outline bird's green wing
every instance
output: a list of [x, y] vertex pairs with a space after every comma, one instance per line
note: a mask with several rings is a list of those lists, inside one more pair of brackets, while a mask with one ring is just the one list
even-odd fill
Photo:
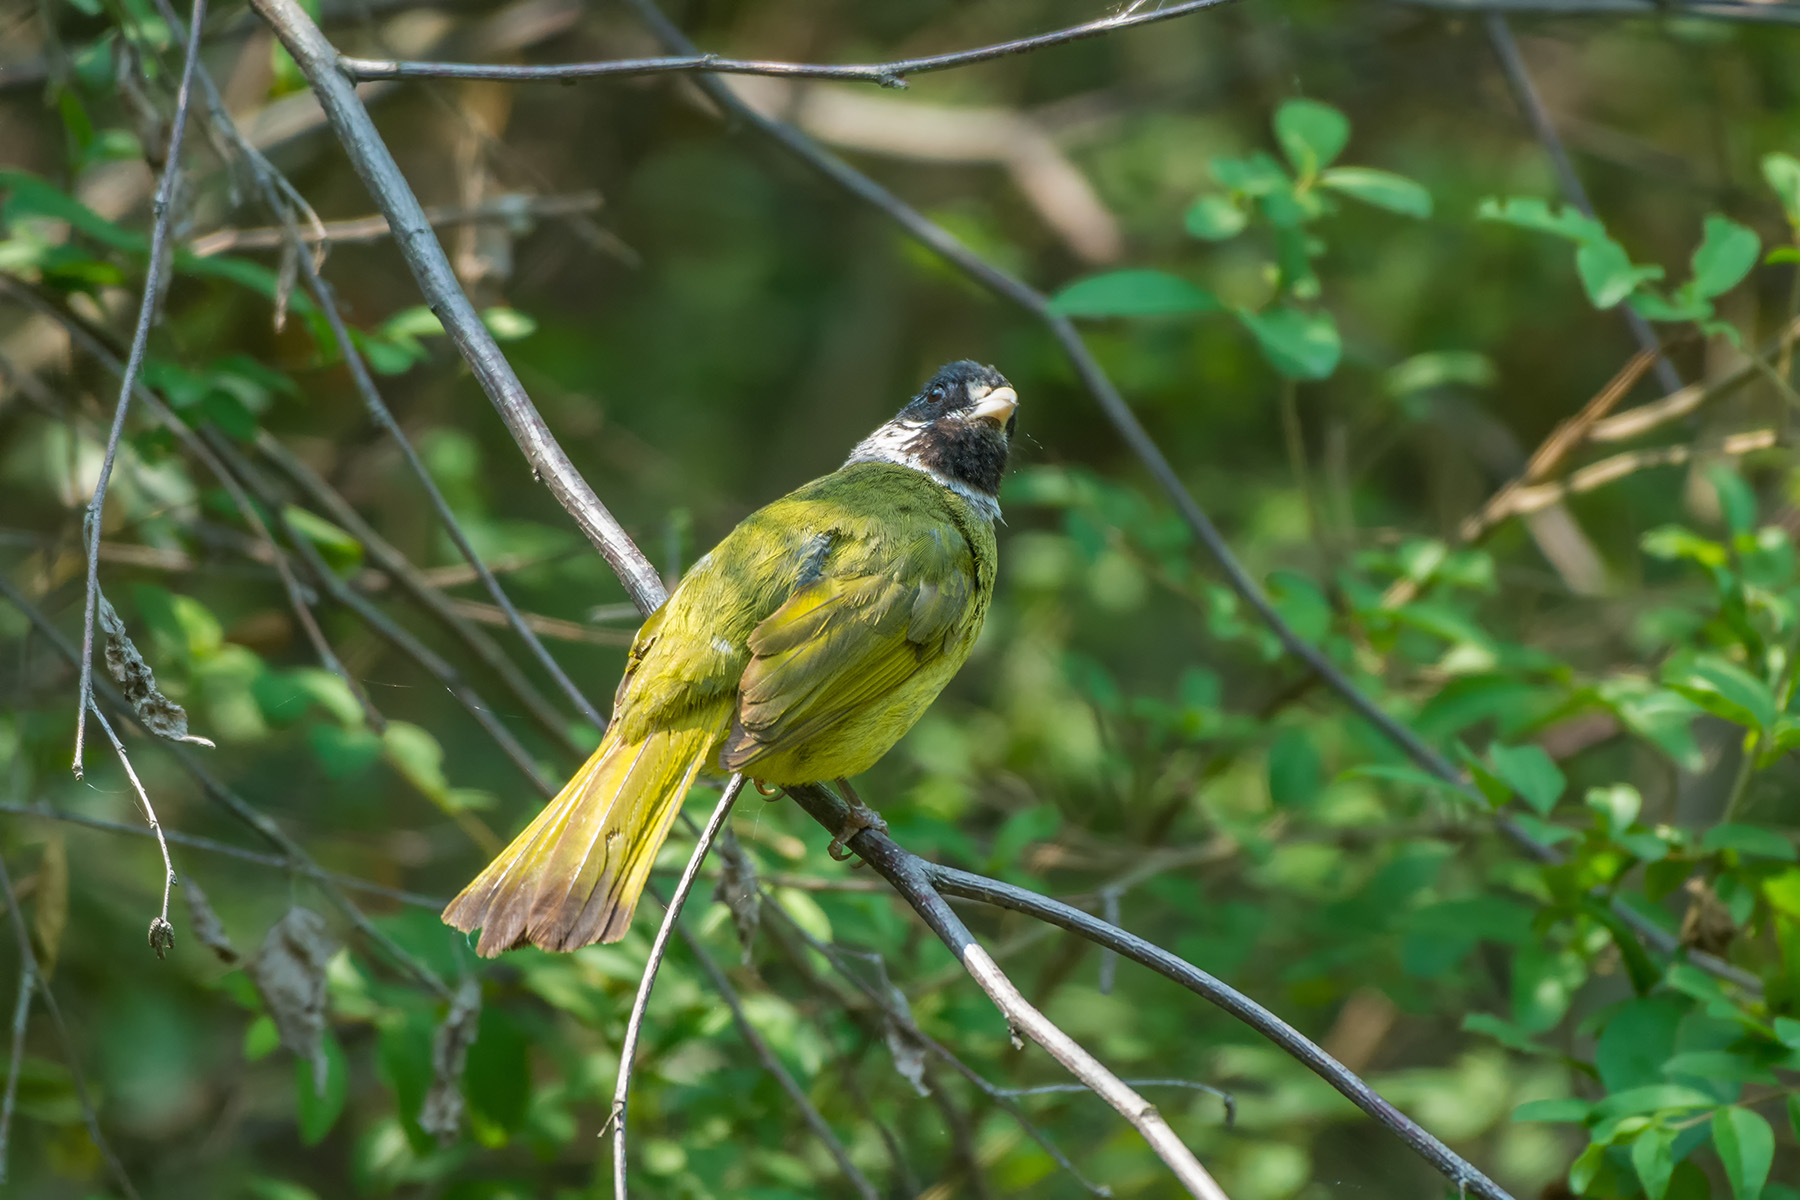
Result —
[[976, 573], [969, 546], [954, 528], [913, 527], [904, 538], [882, 538], [846, 547], [828, 559], [820, 576], [797, 589], [788, 600], [755, 627], [748, 640], [751, 657], [740, 682], [738, 715], [720, 760], [729, 770], [750, 769], [758, 759], [792, 749], [869, 705], [910, 678], [956, 642], [970, 618]]

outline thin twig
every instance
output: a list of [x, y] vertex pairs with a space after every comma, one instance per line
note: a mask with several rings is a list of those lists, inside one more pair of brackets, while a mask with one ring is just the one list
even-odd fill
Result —
[[[543, 775], [536, 761], [448, 661], [354, 590], [326, 563], [317, 547], [295, 529], [278, 495], [235, 447], [225, 438], [208, 429], [207, 435], [215, 452], [275, 516], [289, 543], [309, 568], [315, 580], [333, 600], [354, 612], [363, 622], [434, 677], [457, 699], [520, 772], [547, 798], [557, 792], [554, 783]], [[478, 840], [491, 841], [491, 834]]]
[[[1483, 17], [1484, 27], [1517, 102], [1550, 160], [1565, 199], [1590, 219], [1597, 219], [1595, 210], [1534, 84], [1504, 15], [1490, 10]], [[1681, 378], [1662, 350], [1658, 338], [1647, 320], [1627, 303], [1618, 307], [1634, 339], [1642, 349], [1656, 355], [1655, 371], [1659, 382], [1667, 393], [1682, 387]]]
[[146, 790], [132, 764], [122, 741], [90, 693], [89, 700], [95, 718], [114, 750], [135, 794], [150, 830], [154, 835], [163, 860], [164, 876], [160, 915], [151, 922], [148, 935], [150, 944], [159, 959], [164, 958], [167, 950], [173, 946], [173, 929], [169, 919], [170, 894], [176, 880], [166, 838]]
[[[495, 196], [474, 205], [438, 205], [425, 208], [426, 216], [433, 226], [455, 226], [469, 224], [507, 224], [526, 219], [593, 213], [604, 205], [598, 192], [585, 192], [564, 196], [541, 196], [514, 194]], [[287, 245], [295, 232], [285, 225], [255, 228], [222, 228], [194, 238], [186, 247], [195, 257], [207, 257], [227, 252], [257, 249], [272, 249]], [[391, 230], [383, 216], [377, 215], [323, 222], [319, 227], [297, 232], [302, 244], [348, 244], [378, 241], [391, 236]]]
[[[274, 822], [225, 785], [185, 746], [165, 742], [162, 747], [197, 781], [208, 797], [283, 853], [288, 869], [310, 877], [368, 940], [442, 1000], [452, 999], [452, 992], [436, 974], [382, 931], [346, 895], [333, 876], [320, 868], [303, 849]], [[47, 617], [1, 574], [0, 595], [12, 603], [72, 667], [78, 664], [78, 650]], [[105, 679], [96, 679], [96, 692], [118, 713], [137, 724], [136, 716], [123, 696]]]
[[32, 963], [22, 961], [11, 1029], [10, 1055], [4, 1094], [0, 1099], [0, 1185], [6, 1182], [10, 1131], [23, 1059], [31, 997], [34, 990], [36, 973]]
[[[706, 824], [699, 834], [694, 850], [667, 906], [663, 921], [653, 941], [628, 1020], [622, 1042], [610, 1121], [613, 1137], [613, 1174], [615, 1200], [628, 1200], [627, 1181], [627, 1103], [631, 1076], [645, 1013], [668, 942], [678, 923], [680, 914], [713, 841], [723, 827], [745, 783], [745, 776], [735, 774], [727, 785]], [[872, 1190], [868, 1192], [869, 1200], [877, 1200]]]
[[154, 216], [145, 279], [134, 334], [122, 374], [120, 388], [101, 466], [84, 519], [88, 557], [77, 721], [72, 766], [76, 779], [82, 778], [87, 712], [92, 701], [94, 636], [99, 593], [98, 552], [105, 495], [150, 333], [158, 314], [158, 301], [169, 251], [168, 236], [175, 209], [175, 193], [179, 180], [181, 156], [205, 10], [206, 0], [193, 0], [191, 31], [187, 41], [163, 172], [152, 203]]
[[[344, 682], [373, 728], [382, 729], [386, 723], [358, 679], [338, 659], [311, 612], [311, 601], [296, 579], [287, 555], [279, 548], [262, 517], [232, 473], [228, 471], [197, 432], [174, 413], [140, 380], [132, 385], [137, 401], [220, 482], [246, 526], [268, 550], [292, 612], [323, 666]], [[36, 291], [0, 273], [0, 291], [13, 296], [60, 323], [73, 341], [111, 372], [121, 375], [125, 368], [97, 334], [84, 321], [40, 296]]]
[[[201, 836], [170, 830], [165, 835], [171, 843], [264, 866], [295, 870], [310, 877], [327, 879], [343, 887], [411, 906], [440, 912], [447, 902], [446, 898], [426, 896], [390, 887], [351, 875], [296, 863], [281, 855], [262, 853]], [[0, 802], [0, 813], [37, 818], [81, 826], [105, 832], [141, 837], [153, 837], [150, 830], [55, 809], [42, 804], [10, 803]]]
[[336, 51], [296, 0], [255, 0], [253, 5], [295, 60], [314, 91], [340, 141], [389, 224], [426, 301], [436, 313], [534, 469], [534, 474], [573, 516], [643, 610], [651, 611], [665, 595], [659, 577], [563, 451], [464, 292], [424, 213], [348, 79], [338, 68]]
[[831, 65], [738, 59], [700, 53], [658, 57], [532, 66], [389, 60], [339, 57], [338, 69], [352, 81], [441, 78], [507, 81], [562, 81], [610, 76], [634, 76], [680, 72], [773, 76], [869, 82], [892, 88], [904, 87], [907, 76], [974, 64], [1163, 21], [1227, 4], [1232, 0], [1187, 0], [1169, 6], [1107, 17], [1051, 32], [968, 50], [880, 63]]
[[[294, 256], [300, 275], [321, 308], [360, 395], [373, 420], [394, 439], [454, 545], [476, 571], [489, 595], [507, 614], [510, 624], [546, 672], [588, 722], [603, 730], [606, 719], [565, 672], [522, 618], [498, 581], [480, 559], [435, 482], [382, 397], [343, 320], [334, 295], [312, 255], [305, 251], [301, 232], [293, 228]], [[232, 121], [209, 75], [203, 70], [198, 73], [215, 126], [234, 144], [263, 192], [266, 204], [279, 216], [285, 216], [284, 195], [303, 205], [291, 186], [243, 136]], [[521, 396], [524, 392], [444, 262], [451, 292], [461, 307], [453, 317], [439, 301], [431, 304], [460, 346], [471, 321]], [[407, 191], [413, 210], [410, 223], [398, 223], [387, 213], [389, 224], [402, 246], [416, 240], [420, 233], [435, 248], [437, 240], [415, 198]], [[178, 30], [180, 21], [167, 0], [157, 0], [159, 11]], [[345, 84], [351, 104], [368, 120], [354, 92]], [[307, 20], [314, 36], [323, 43], [323, 35]], [[388, 166], [399, 176], [389, 155]], [[323, 228], [314, 215], [315, 228]]]
[[50, 1017], [63, 1051], [76, 1099], [91, 1139], [100, 1153], [116, 1183], [128, 1200], [139, 1200], [139, 1195], [118, 1157], [102, 1132], [97, 1110], [87, 1086], [69, 1030], [53, 993], [39, 966], [4, 857], [0, 855], [0, 892], [6, 903], [24, 971], [35, 981], [45, 1011]]
[[[464, 620], [469, 602], [454, 601], [442, 593], [443, 582], [432, 580], [375, 530], [334, 487], [266, 430], [258, 430], [257, 449], [326, 512], [327, 516], [351, 533], [381, 570], [441, 623], [497, 675], [543, 729], [568, 753], [578, 758], [585, 754], [570, 736], [566, 724], [556, 710], [493, 640]], [[508, 623], [505, 613], [496, 607], [488, 611], [502, 624]], [[470, 580], [478, 577], [473, 568], [463, 563], [457, 570], [469, 572]]]

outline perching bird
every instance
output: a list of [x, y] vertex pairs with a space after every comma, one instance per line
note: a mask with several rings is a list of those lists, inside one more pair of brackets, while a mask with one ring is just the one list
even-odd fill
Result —
[[[539, 816], [444, 911], [445, 922], [465, 932], [481, 928], [477, 951], [487, 957], [527, 942], [556, 952], [623, 938], [654, 861], [689, 786], [703, 769], [737, 772], [778, 787], [842, 779], [868, 770], [911, 727], [967, 658], [985, 619], [995, 581], [997, 499], [1018, 405], [1015, 390], [992, 368], [960, 360], [942, 368], [897, 415], [857, 445], [842, 467], [752, 514], [697, 563], [637, 634], [615, 697], [613, 719], [598, 749]], [[845, 839], [877, 819], [857, 802], [854, 827], [840, 832]]]

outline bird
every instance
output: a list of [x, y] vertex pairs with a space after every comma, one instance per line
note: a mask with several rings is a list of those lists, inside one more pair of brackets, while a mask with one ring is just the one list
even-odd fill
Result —
[[847, 780], [873, 766], [911, 728], [965, 662], [984, 624], [996, 581], [998, 498], [1016, 422], [1017, 392], [994, 368], [963, 359], [941, 367], [896, 415], [857, 444], [842, 466], [752, 513], [696, 563], [635, 636], [601, 744], [539, 815], [442, 912], [445, 923], [468, 934], [480, 929], [476, 951], [487, 958], [519, 945], [564, 952], [623, 938], [661, 846], [689, 788], [702, 773], [743, 773], [765, 790], [837, 780], [851, 803], [849, 822], [832, 842], [835, 856], [849, 837], [883, 822], [857, 798]]

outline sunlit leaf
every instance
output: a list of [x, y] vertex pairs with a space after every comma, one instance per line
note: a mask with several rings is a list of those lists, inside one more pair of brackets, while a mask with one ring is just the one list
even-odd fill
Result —
[[1238, 311], [1239, 319], [1255, 337], [1266, 359], [1280, 373], [1296, 379], [1316, 380], [1328, 377], [1335, 370], [1341, 354], [1341, 345], [1336, 325], [1330, 314], [1321, 310], [1303, 310], [1278, 306], [1261, 312]]
[[1728, 291], [1742, 281], [1756, 264], [1760, 249], [1760, 240], [1755, 232], [1717, 213], [1706, 216], [1702, 241], [1692, 256], [1692, 288], [1698, 295], [1711, 298]]
[[1774, 1133], [1767, 1120], [1758, 1113], [1748, 1108], [1729, 1106], [1714, 1111], [1711, 1126], [1714, 1145], [1735, 1200], [1760, 1200], [1773, 1163], [1774, 1153]]
[[1210, 241], [1222, 241], [1232, 238], [1246, 227], [1249, 215], [1228, 195], [1213, 193], [1199, 197], [1188, 210], [1184, 219], [1184, 226], [1189, 234], [1199, 239]]
[[1085, 278], [1063, 288], [1050, 299], [1052, 308], [1063, 315], [1085, 317], [1156, 316], [1217, 311], [1221, 307], [1215, 296], [1181, 278], [1158, 270], [1128, 269]]
[[1425, 218], [1431, 215], [1433, 207], [1431, 193], [1421, 185], [1401, 175], [1366, 167], [1336, 167], [1325, 171], [1319, 179], [1322, 185], [1371, 205], [1404, 215]]
[[1341, 112], [1329, 105], [1307, 99], [1293, 99], [1283, 103], [1273, 117], [1277, 141], [1296, 170], [1304, 174], [1312, 174], [1329, 165], [1345, 147], [1350, 133], [1349, 121]]

